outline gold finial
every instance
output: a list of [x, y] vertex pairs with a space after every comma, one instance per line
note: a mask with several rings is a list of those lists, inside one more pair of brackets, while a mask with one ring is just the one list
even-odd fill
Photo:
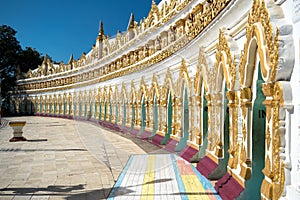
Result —
[[156, 5], [155, 0], [152, 0], [152, 6]]

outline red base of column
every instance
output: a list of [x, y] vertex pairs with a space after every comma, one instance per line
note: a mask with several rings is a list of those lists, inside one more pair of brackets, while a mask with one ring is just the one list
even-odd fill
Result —
[[164, 137], [158, 134], [157, 135], [156, 133], [152, 139], [151, 143], [152, 143], [158, 146], [162, 143], [161, 142], [164, 138]]
[[144, 140], [149, 140], [147, 139], [151, 136], [151, 132], [144, 130], [144, 131], [139, 138], [143, 139]]
[[192, 157], [198, 152], [198, 150], [194, 148], [187, 145], [186, 145], [182, 151], [180, 152], [180, 156], [189, 162], [190, 162]]
[[139, 131], [140, 130], [132, 129], [130, 133], [132, 133], [130, 134], [136, 137]]
[[9, 142], [14, 142], [23, 141], [27, 141], [27, 139], [23, 137], [14, 137], [10, 139]]
[[125, 134], [128, 134], [130, 130], [130, 128], [125, 126], [123, 127], [122, 127], [120, 131]]
[[175, 152], [176, 145], [178, 144], [178, 141], [171, 138], [170, 138], [166, 144], [165, 148], [169, 151], [171, 152]]
[[221, 198], [226, 200], [233, 199], [237, 198], [244, 189], [243, 186], [242, 186], [227, 172], [223, 177], [216, 182], [215, 187], [216, 191], [220, 194]]
[[207, 178], [208, 178], [210, 173], [212, 173], [215, 168], [216, 170], [217, 164], [218, 163], [216, 163], [211, 159], [207, 156], [203, 157], [197, 164], [197, 167], [196, 167], [199, 172], [204, 176]]

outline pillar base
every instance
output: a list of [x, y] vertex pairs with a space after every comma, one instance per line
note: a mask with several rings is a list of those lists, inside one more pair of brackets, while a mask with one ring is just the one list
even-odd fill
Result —
[[10, 123], [9, 121], [9, 126], [12, 127], [13, 131], [13, 138], [10, 139], [9, 142], [26, 141], [26, 140], [27, 139], [22, 136], [23, 132], [22, 130], [26, 123], [26, 121], [11, 121]]
[[197, 164], [196, 168], [204, 177], [209, 178], [209, 175], [217, 168], [218, 164], [219, 163], [217, 163], [208, 156], [207, 155], [203, 157]]
[[164, 136], [161, 135], [157, 133], [151, 138], [150, 137], [151, 143], [152, 143], [158, 146], [161, 145], [162, 140], [163, 142]]
[[26, 141], [28, 140], [24, 137], [14, 137], [10, 139], [9, 142], [17, 142], [22, 141]]
[[191, 162], [192, 157], [198, 152], [198, 149], [188, 145], [187, 144], [181, 152], [180, 151], [180, 156], [189, 162]]

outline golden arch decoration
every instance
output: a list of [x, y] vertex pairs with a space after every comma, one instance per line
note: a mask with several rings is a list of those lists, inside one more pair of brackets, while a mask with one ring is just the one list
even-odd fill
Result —
[[159, 10], [156, 4], [155, 5], [155, 1], [152, 1], [152, 4], [151, 9], [148, 15], [145, 27], [147, 28], [148, 27], [152, 26], [157, 22], [158, 22], [160, 18], [159, 14]]
[[157, 77], [154, 73], [152, 77], [152, 82], [150, 87], [149, 90], [149, 99], [153, 100], [153, 99], [155, 95], [158, 100], [160, 97], [160, 88]]
[[140, 89], [138, 93], [139, 102], [141, 102], [143, 95], [144, 97], [145, 102], [148, 98], [147, 94], [148, 94], [147, 86], [143, 77], [142, 76], [140, 83]]
[[170, 68], [168, 68], [166, 74], [165, 80], [164, 82], [164, 86], [165, 86], [167, 90], [171, 92], [171, 94], [175, 95], [175, 88], [173, 79]]
[[[226, 37], [222, 30], [220, 28], [219, 33], [219, 42], [217, 46], [217, 50], [216, 55], [217, 66], [218, 66], [222, 65], [223, 69], [223, 73], [219, 73], [221, 72], [221, 69], [217, 70], [218, 72], [217, 74], [225, 77], [226, 83], [228, 90], [234, 90], [236, 79], [236, 70], [235, 55], [233, 58], [232, 56], [228, 42]], [[216, 78], [219, 79], [221, 78]]]
[[208, 65], [206, 59], [205, 53], [204, 51], [204, 47], [201, 46], [199, 49], [198, 64], [196, 75], [195, 84], [195, 89], [194, 89], [196, 94], [199, 95], [201, 94], [202, 87], [201, 87], [203, 82], [204, 86], [206, 93], [209, 93], [210, 89], [209, 91], [208, 78], [209, 74]]
[[[228, 92], [226, 94], [227, 99], [228, 99], [230, 127], [230, 147], [229, 151], [230, 155], [230, 163], [235, 163], [229, 166], [236, 169], [237, 161], [237, 157], [238, 147], [237, 143], [238, 125], [237, 121], [238, 105], [238, 94], [237, 90], [240, 89], [236, 87], [237, 83], [236, 82], [237, 68], [236, 52], [233, 57], [231, 49], [236, 50], [238, 49], [236, 43], [232, 38], [227, 35], [226, 30], [219, 29], [219, 41], [217, 45], [216, 57], [216, 61], [215, 65], [216, 69], [216, 82], [214, 100], [218, 102], [222, 102], [223, 96], [223, 83], [224, 77]], [[223, 130], [218, 124], [223, 123], [220, 118], [219, 121], [216, 125], [215, 129], [217, 128], [221, 134], [219, 136], [220, 142], [218, 145], [219, 152], [216, 153], [216, 155], [222, 156], [223, 154], [221, 150], [222, 143], [224, 139]], [[215, 115], [220, 116], [222, 108], [220, 106], [221, 104], [217, 103]]]
[[125, 101], [126, 102], [128, 98], [128, 96], [126, 88], [124, 82], [123, 82], [121, 87], [120, 96], [121, 102]]
[[130, 95], [130, 99], [133, 104], [136, 100], [136, 91], [135, 86], [133, 80], [131, 81], [131, 85], [130, 89], [131, 87]]
[[[282, 89], [278, 83], [276, 75], [277, 71], [279, 54], [278, 38], [279, 32], [278, 27], [274, 34], [272, 26], [270, 22], [270, 17], [264, 0], [254, 0], [251, 11], [248, 18], [248, 23], [246, 29], [246, 41], [244, 45], [244, 50], [241, 57], [240, 70], [241, 98], [245, 103], [242, 104], [242, 114], [245, 119], [247, 108], [246, 104], [252, 99], [251, 89], [256, 62], [256, 55], [258, 55], [261, 63], [261, 73], [265, 82], [262, 86], [266, 99], [263, 104], [266, 106], [266, 130], [265, 135], [266, 141], [265, 164], [265, 168], [262, 170], [265, 176], [261, 188], [262, 199], [279, 199], [283, 191], [284, 183], [285, 179], [284, 164], [280, 156], [280, 145], [282, 142], [280, 136], [279, 124], [280, 118], [279, 111], [282, 107], [279, 99], [283, 99], [282, 94]], [[244, 149], [245, 145], [242, 149], [244, 153], [241, 154], [241, 161], [245, 163], [246, 155]], [[246, 133], [245, 122], [243, 122], [243, 136]]]
[[189, 97], [192, 96], [191, 93], [191, 80], [188, 73], [186, 63], [184, 59], [182, 59], [181, 66], [180, 65], [180, 70], [178, 84], [178, 92], [179, 96], [183, 99], [183, 87], [185, 83], [186, 87], [186, 88], [188, 92], [188, 95]]
[[[276, 71], [278, 64], [279, 53], [278, 48], [278, 39], [279, 31], [277, 27], [275, 35], [273, 38], [273, 30], [272, 25], [270, 21], [269, 13], [266, 7], [264, 0], [254, 0], [251, 11], [248, 17], [248, 23], [246, 29], [246, 41], [244, 47], [244, 52], [242, 52], [240, 67], [240, 79], [241, 85], [245, 88], [251, 87], [253, 78], [253, 69], [255, 66], [256, 55], [257, 51], [260, 59], [261, 65], [261, 70], [262, 76], [265, 82], [272, 82], [276, 81]], [[252, 76], [246, 76], [246, 74], [252, 74]]]

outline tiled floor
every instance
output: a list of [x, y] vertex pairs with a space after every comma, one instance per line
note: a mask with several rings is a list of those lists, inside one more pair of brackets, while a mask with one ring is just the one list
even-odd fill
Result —
[[[13, 118], [6, 118], [0, 129], [0, 200], [36, 199], [41, 200], [63, 199], [76, 200], [90, 200], [107, 199], [110, 193], [110, 199], [160, 199], [164, 200], [173, 199], [218, 199], [210, 183], [205, 179], [188, 163], [179, 157], [169, 153], [163, 149], [137, 138], [133, 138], [130, 134], [124, 134], [113, 132], [91, 123], [58, 118], [44, 117], [17, 117]], [[12, 135], [12, 128], [7, 125], [8, 121], [26, 121], [23, 134], [27, 141], [17, 142], [8, 142]]]
[[173, 154], [150, 154], [146, 155], [132, 155], [129, 160], [118, 179], [108, 199], [163, 199], [193, 199], [197, 200], [204, 199], [210, 200], [217, 199], [221, 199], [217, 194], [210, 182], [205, 178], [189, 163], [180, 157]]

